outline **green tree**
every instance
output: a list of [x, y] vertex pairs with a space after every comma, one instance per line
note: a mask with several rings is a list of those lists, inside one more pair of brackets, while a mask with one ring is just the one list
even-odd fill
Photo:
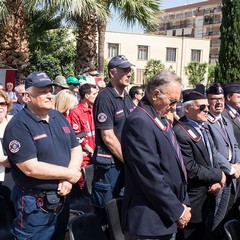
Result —
[[164, 69], [164, 65], [162, 64], [161, 60], [157, 60], [151, 59], [147, 62], [147, 65], [146, 65], [144, 74], [146, 78], [146, 82], [148, 82], [153, 76], [159, 72]]
[[59, 8], [59, 13], [63, 12], [69, 15], [77, 14], [81, 15], [83, 13], [88, 16], [93, 10], [97, 14], [99, 11], [99, 4], [94, 0], [85, 0], [77, 1], [71, 0], [64, 1], [58, 0], [54, 1], [50, 0], [42, 0], [38, 1], [34, 0], [0, 0], [0, 63], [18, 69], [17, 76], [20, 80], [29, 73], [25, 71], [29, 65], [29, 43], [27, 38], [26, 27], [26, 16], [29, 16], [35, 8], [43, 8], [47, 7], [52, 8]]
[[239, 69], [240, 63], [240, 0], [222, 0], [222, 23], [220, 28], [221, 34], [221, 42], [219, 56], [215, 74], [216, 74], [216, 81], [220, 83], [231, 82], [235, 82], [240, 80], [240, 67]]
[[207, 84], [211, 84], [215, 82], [215, 65], [211, 64], [209, 64], [208, 67], [208, 80]]
[[[52, 31], [49, 30], [44, 32], [45, 38], [41, 40], [41, 44], [38, 43], [39, 46], [30, 54], [30, 59], [31, 65], [30, 70], [33, 71], [37, 70], [41, 70], [47, 73], [52, 80], [58, 75], [68, 76], [70, 73], [74, 72], [74, 61], [76, 57], [76, 46], [72, 42], [72, 41], [68, 39], [68, 33], [67, 29], [60, 29]], [[36, 48], [35, 41], [33, 43]], [[30, 46], [31, 48], [31, 41]]]
[[191, 62], [185, 67], [185, 73], [188, 77], [189, 83], [194, 86], [196, 86], [196, 84], [201, 82], [204, 81], [204, 75], [206, 74], [207, 68], [207, 63]]

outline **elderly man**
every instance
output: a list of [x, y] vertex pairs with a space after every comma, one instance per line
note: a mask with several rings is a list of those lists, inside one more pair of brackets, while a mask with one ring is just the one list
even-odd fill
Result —
[[208, 121], [206, 127], [209, 131], [217, 150], [219, 153], [219, 163], [220, 167], [225, 174], [227, 178], [227, 182], [223, 189], [221, 193], [219, 204], [218, 212], [216, 212], [214, 222], [213, 230], [214, 239], [219, 239], [222, 233], [223, 225], [226, 219], [234, 218], [234, 214], [236, 211], [236, 209], [232, 208], [236, 199], [237, 186], [238, 186], [236, 178], [238, 178], [240, 173], [240, 152], [238, 144], [236, 138], [235, 138], [232, 124], [230, 120], [222, 115], [224, 108], [224, 93], [223, 89], [219, 83], [217, 83], [210, 86], [206, 91], [209, 105], [209, 110]]
[[148, 82], [145, 95], [133, 112], [127, 119], [124, 126], [122, 137], [122, 146], [123, 156], [125, 160], [125, 170], [126, 180], [125, 193], [123, 201], [123, 228], [125, 232], [125, 240], [149, 239], [166, 240], [175, 239], [175, 234], [177, 231], [177, 227], [184, 228], [188, 223], [191, 216], [188, 199], [186, 191], [186, 174], [181, 153], [170, 125], [165, 118], [168, 112], [172, 110], [175, 106], [180, 97], [181, 90], [180, 78], [170, 71], [164, 70], [156, 75]]
[[[16, 218], [14, 221], [13, 233], [17, 239], [50, 240], [56, 228], [57, 217], [63, 208], [68, 209], [66, 197], [70, 192], [73, 184], [77, 182], [81, 176], [80, 169], [82, 158], [82, 152], [74, 132], [63, 115], [57, 111], [53, 110], [54, 98], [52, 94], [52, 82], [44, 72], [33, 72], [26, 78], [25, 83], [27, 103], [27, 107], [18, 113], [18, 117], [14, 117], [9, 123], [5, 131], [3, 142], [4, 148], [7, 153], [11, 168], [13, 178], [16, 184], [12, 192], [12, 200], [15, 204], [16, 214]], [[66, 229], [67, 217], [65, 221], [61, 222], [62, 226], [58, 230], [63, 232], [62, 236], [54, 239], [64, 239], [64, 233]]]
[[94, 205], [98, 207], [96, 212], [100, 218], [102, 216], [102, 224], [106, 223], [106, 220], [104, 216], [104, 208], [107, 202], [113, 198], [123, 197], [124, 177], [123, 173], [124, 161], [120, 144], [123, 125], [126, 118], [134, 108], [134, 104], [125, 89], [130, 84], [131, 76], [131, 68], [133, 65], [128, 61], [126, 57], [122, 55], [118, 55], [111, 59], [108, 65], [108, 72], [110, 79], [109, 83], [98, 95], [95, 101], [93, 110], [96, 133], [96, 149], [93, 158], [95, 169], [93, 183], [93, 192], [92, 201]]
[[14, 103], [13, 107], [10, 112], [10, 115], [14, 115], [20, 111], [26, 106], [27, 100], [25, 96], [25, 88], [24, 84], [19, 84], [21, 85], [17, 85], [14, 89], [15, 92], [17, 97], [17, 102]]
[[[186, 92], [183, 97], [183, 109], [185, 114], [174, 127], [174, 131], [181, 148], [183, 157], [187, 172], [188, 180], [187, 190], [190, 200], [192, 217], [187, 227], [178, 233], [178, 239], [195, 240], [203, 240], [208, 239], [208, 234], [210, 230], [206, 228], [206, 226], [211, 227], [209, 216], [215, 211], [215, 196], [225, 184], [226, 178], [225, 173], [219, 168], [218, 160], [211, 141], [204, 127], [204, 123], [207, 121], [208, 113], [208, 101], [205, 94], [205, 89], [203, 85], [198, 85], [196, 89]], [[183, 238], [180, 237], [182, 233]]]

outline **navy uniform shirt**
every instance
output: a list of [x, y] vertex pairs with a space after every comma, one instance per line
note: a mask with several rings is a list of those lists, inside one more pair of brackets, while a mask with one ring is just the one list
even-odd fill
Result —
[[18, 101], [14, 103], [13, 106], [13, 107], [10, 111], [10, 115], [14, 115], [23, 109], [26, 105], [25, 103], [22, 103]]
[[102, 139], [100, 130], [113, 129], [115, 134], [119, 141], [121, 141], [122, 130], [125, 122], [126, 117], [133, 111], [135, 106], [133, 102], [128, 93], [124, 90], [124, 98], [121, 97], [114, 89], [110, 82], [107, 87], [102, 90], [98, 95], [95, 101], [93, 110], [94, 114], [94, 118], [96, 133], [96, 145], [101, 147], [107, 150], [107, 148]]
[[71, 155], [71, 149], [79, 145], [74, 132], [63, 115], [57, 111], [53, 110], [49, 110], [49, 123], [46, 121], [38, 118], [26, 108], [25, 108], [13, 117], [7, 126], [4, 135], [3, 142], [3, 146], [8, 156], [11, 166], [12, 175], [16, 184], [31, 188], [42, 190], [56, 190], [58, 185], [59, 180], [42, 180], [26, 176], [16, 165], [16, 163], [20, 163], [31, 159], [36, 158], [40, 161], [61, 166], [67, 167], [70, 161]]

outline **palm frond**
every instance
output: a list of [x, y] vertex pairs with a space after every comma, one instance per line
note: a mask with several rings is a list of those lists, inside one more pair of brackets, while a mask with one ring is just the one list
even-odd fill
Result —
[[6, 5], [6, 1], [4, 0], [0, 0], [0, 22], [1, 22], [5, 23], [7, 20], [10, 14], [9, 13], [8, 9]]
[[118, 0], [114, 0], [112, 4], [114, 8], [119, 14], [119, 18], [121, 22], [125, 22], [128, 26], [132, 26], [137, 22], [143, 27], [147, 29], [148, 30], [153, 30], [157, 21], [157, 16], [159, 12], [160, 14], [160, 5], [161, 1], [159, 0], [124, 0], [118, 1], [122, 4], [117, 5]]

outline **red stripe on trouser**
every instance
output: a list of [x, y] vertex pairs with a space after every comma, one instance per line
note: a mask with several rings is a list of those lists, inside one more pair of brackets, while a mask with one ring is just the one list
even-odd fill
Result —
[[20, 227], [22, 230], [23, 221], [24, 207], [24, 196], [22, 196], [21, 201], [22, 205], [21, 203], [21, 212], [20, 223]]

